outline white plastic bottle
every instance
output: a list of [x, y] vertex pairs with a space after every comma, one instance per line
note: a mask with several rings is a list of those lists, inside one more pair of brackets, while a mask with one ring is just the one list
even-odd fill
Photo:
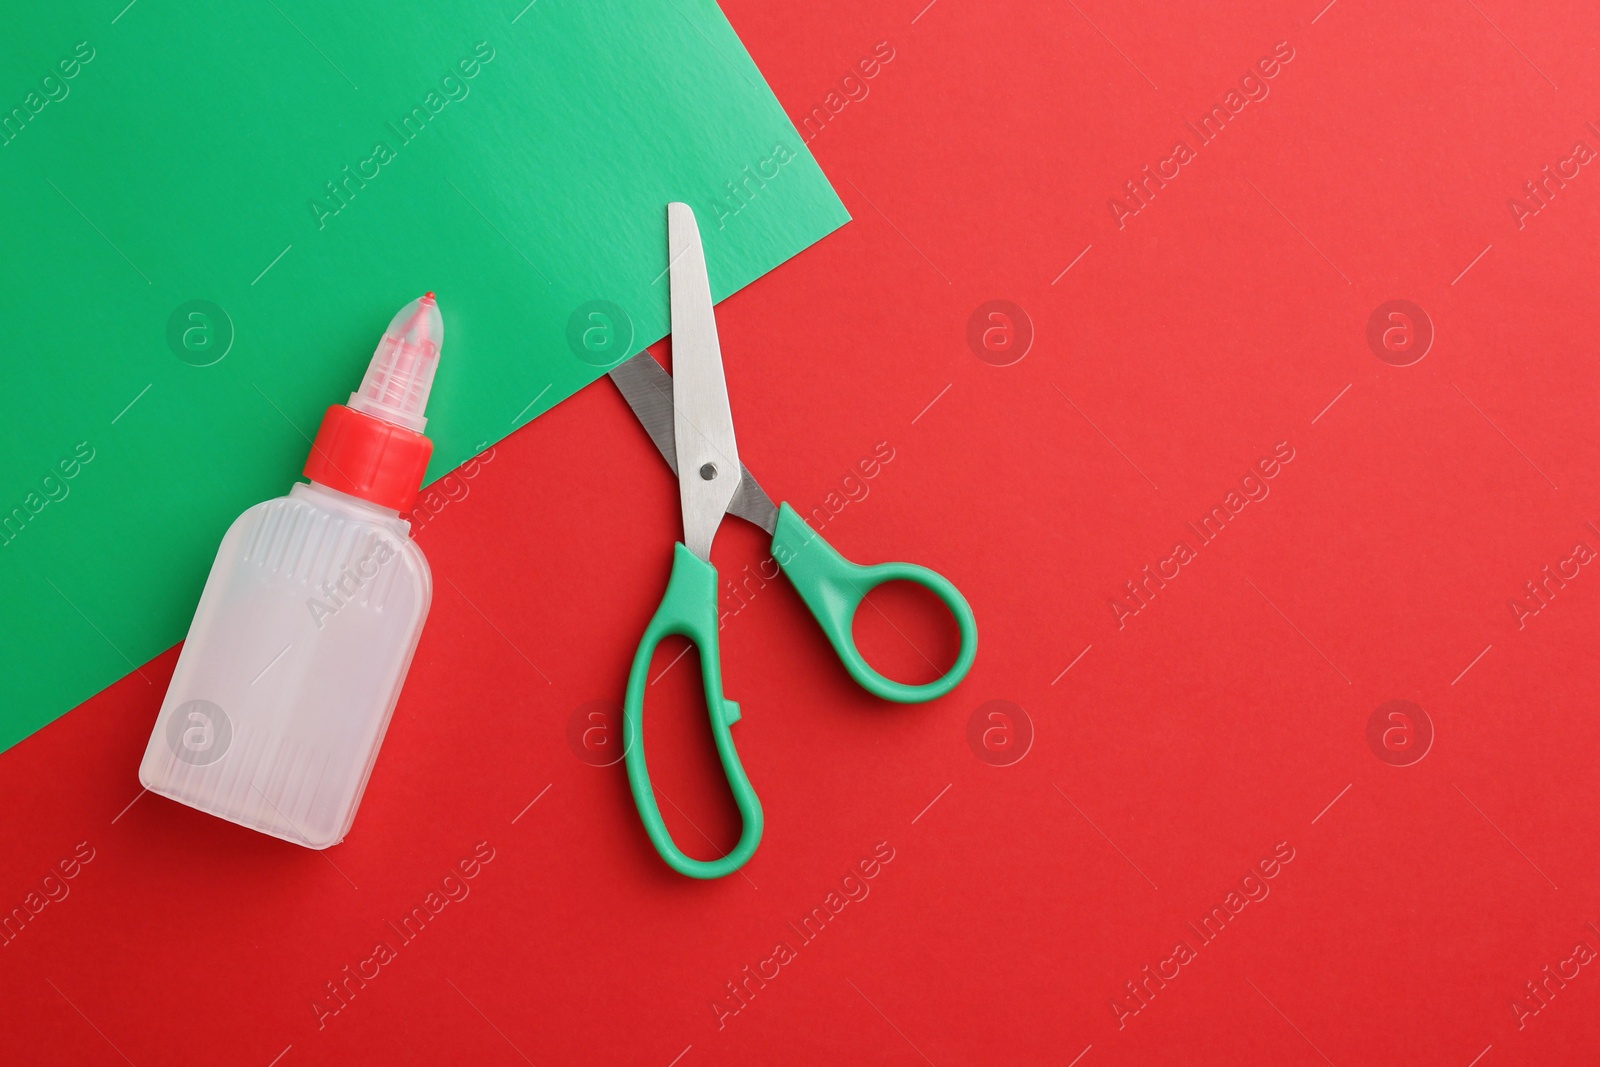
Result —
[[146, 789], [245, 826], [318, 850], [340, 842], [349, 830], [418, 641], [431, 600], [431, 572], [405, 521], [432, 452], [423, 414], [443, 340], [442, 320], [431, 292], [400, 310], [379, 344], [359, 391], [328, 409], [304, 470], [309, 482], [246, 511], [226, 531], [139, 769]]

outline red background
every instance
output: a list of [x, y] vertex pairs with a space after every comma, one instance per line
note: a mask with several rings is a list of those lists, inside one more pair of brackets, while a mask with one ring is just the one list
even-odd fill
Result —
[[[1196, 14], [1159, 3], [729, 3], [725, 10], [793, 119], [807, 115], [882, 40], [895, 56], [809, 143], [856, 220], [718, 309], [742, 455], [773, 493], [809, 511], [883, 441], [895, 454], [825, 532], [852, 559], [909, 558], [945, 572], [972, 600], [982, 636], [976, 667], [955, 694], [925, 707], [884, 706], [850, 684], [792, 590], [779, 580], [748, 600], [722, 634], [726, 690], [745, 710], [734, 736], [768, 815], [765, 841], [743, 873], [708, 885], [674, 876], [647, 846], [619, 766], [590, 767], [566, 742], [579, 706], [620, 700], [628, 658], [664, 584], [678, 521], [674, 484], [611, 385], [601, 382], [510, 438], [418, 536], [436, 574], [433, 612], [352, 835], [318, 855], [140, 793], [134, 773], [176, 654], [155, 661], [0, 758], [0, 906], [15, 907], [83, 840], [95, 856], [0, 956], [5, 1061], [95, 1063], [875, 1063], [1547, 1064], [1588, 1062], [1600, 1040], [1600, 968], [1590, 963], [1534, 1013], [1524, 985], [1600, 939], [1595, 631], [1600, 581], [1586, 566], [1520, 627], [1508, 601], [1582, 542], [1600, 550], [1593, 344], [1600, 178], [1588, 165], [1520, 228], [1506, 202], [1600, 123], [1594, 6], [1473, 0], [1234, 3]], [[652, 690], [653, 770], [680, 842], [734, 839], [683, 663]], [[1280, 40], [1295, 50], [1269, 87], [1120, 230], [1106, 202], [1170, 146]], [[1108, 604], [1281, 441], [1296, 457], [1123, 628]], [[414, 941], [320, 1028], [313, 1002], [483, 840], [495, 856]], [[949, 653], [947, 627], [888, 589], [860, 622], [862, 645], [907, 678]], [[1423, 307], [1437, 335], [1421, 362], [1396, 368], [1367, 346], [1367, 317], [1391, 298]], [[994, 367], [967, 346], [968, 316], [993, 298], [1021, 306], [1036, 336], [1023, 360]], [[1368, 718], [1395, 698], [1419, 705], [1437, 735], [1422, 761], [1395, 767], [1367, 743]], [[968, 745], [968, 719], [991, 699], [1021, 706], [1035, 737], [1022, 761], [994, 767]], [[1294, 856], [1212, 944], [1188, 930], [1283, 841]], [[882, 841], [894, 856], [812, 944], [790, 930]], [[721, 1026], [711, 1002], [782, 939], [798, 953]], [[1182, 938], [1198, 952], [1136, 1015], [1111, 1004]], [[716, 544], [725, 577], [765, 555], [760, 533], [733, 522]]]

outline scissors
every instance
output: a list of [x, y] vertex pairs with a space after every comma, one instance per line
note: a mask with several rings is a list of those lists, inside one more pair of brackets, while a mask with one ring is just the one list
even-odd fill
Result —
[[[674, 373], [670, 376], [648, 352], [640, 352], [610, 370], [610, 376], [679, 481], [684, 538], [675, 545], [669, 582], [660, 605], [645, 630], [631, 665], [624, 707], [623, 736], [629, 785], [648, 837], [666, 864], [684, 875], [704, 879], [723, 877], [740, 868], [755, 851], [763, 830], [763, 811], [741, 763], [729, 729], [740, 717], [739, 705], [724, 696], [719, 656], [718, 575], [709, 558], [713, 538], [725, 514], [735, 514], [770, 533], [773, 557], [820, 625], [849, 674], [869, 693], [901, 704], [929, 701], [947, 693], [966, 676], [976, 653], [976, 624], [968, 602], [948, 579], [924, 567], [898, 562], [863, 567], [848, 561], [822, 539], [787, 503], [776, 505], [739, 460], [702, 245], [694, 213], [687, 203], [668, 204], [670, 299]], [[704, 693], [718, 755], [743, 823], [739, 840], [727, 855], [710, 861], [691, 858], [678, 849], [662, 819], [646, 764], [642, 715], [652, 653], [669, 634], [685, 637], [698, 647]], [[910, 581], [934, 593], [952, 613], [961, 635], [956, 661], [942, 677], [919, 686], [886, 678], [868, 664], [856, 646], [851, 627], [856, 610], [871, 590], [889, 581]]]

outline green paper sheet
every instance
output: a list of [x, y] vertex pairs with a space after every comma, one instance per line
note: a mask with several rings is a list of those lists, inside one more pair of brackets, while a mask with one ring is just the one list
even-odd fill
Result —
[[713, 0], [509, 0], [489, 5], [433, 0], [250, 0], [224, 5], [158, 0], [36, 6], [0, 37], [0, 314], [6, 323], [0, 430], [1, 751], [182, 639], [223, 531], [240, 512], [296, 482], [324, 407], [348, 398], [392, 314], [427, 289], [437, 292], [447, 336], [428, 411], [434, 480], [668, 331], [664, 204], [681, 199], [696, 207], [719, 300], [840, 226], [849, 217]]

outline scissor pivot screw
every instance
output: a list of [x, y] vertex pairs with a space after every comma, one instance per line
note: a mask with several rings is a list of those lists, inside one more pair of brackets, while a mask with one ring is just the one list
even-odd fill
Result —
[[699, 474], [703, 480], [710, 481], [715, 479], [718, 473], [716, 465], [708, 462], [701, 466], [699, 470]]

